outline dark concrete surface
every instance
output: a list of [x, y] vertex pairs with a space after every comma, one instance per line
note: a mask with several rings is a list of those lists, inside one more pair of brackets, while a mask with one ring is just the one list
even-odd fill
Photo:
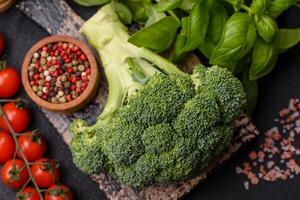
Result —
[[[243, 162], [247, 157], [250, 150], [258, 147], [260, 141], [264, 138], [261, 136], [245, 149], [240, 152], [239, 155], [232, 159], [208, 179], [193, 190], [186, 198], [192, 200], [205, 199], [209, 200], [218, 199], [223, 199], [237, 200], [244, 199], [270, 199], [275, 200], [280, 199], [300, 199], [300, 177], [295, 177], [294, 179], [283, 182], [279, 181], [272, 183], [264, 183], [252, 188], [248, 191], [244, 189], [243, 184], [246, 178], [235, 174], [235, 167]], [[291, 97], [300, 97], [300, 45], [299, 45], [281, 56], [274, 71], [259, 82], [260, 94], [258, 104], [254, 114], [254, 120], [261, 132], [264, 132], [273, 126], [273, 120], [276, 116], [279, 109], [287, 105]], [[48, 142], [48, 149], [47, 156], [54, 158], [60, 162], [62, 175], [61, 182], [70, 186], [77, 200], [96, 200], [105, 199], [105, 195], [100, 191], [95, 183], [86, 175], [82, 173], [76, 168], [72, 162], [70, 151], [36, 105], [29, 100], [30, 104], [30, 110], [33, 118], [32, 129], [39, 129], [44, 135]], [[20, 71], [23, 58], [28, 49], [37, 41], [43, 37], [47, 36], [47, 32], [38, 26], [14, 7], [4, 14], [0, 14], [0, 32], [3, 32], [6, 39], [7, 47], [6, 52], [8, 56], [8, 63]], [[300, 27], [300, 9], [291, 9], [279, 18], [280, 27]], [[73, 9], [81, 16], [86, 19], [94, 13], [97, 8], [83, 8], [70, 1], [68, 1]], [[0, 180], [0, 200], [11, 200], [15, 199], [15, 192], [5, 187]], [[22, 90], [20, 95], [24, 98], [29, 99]]]

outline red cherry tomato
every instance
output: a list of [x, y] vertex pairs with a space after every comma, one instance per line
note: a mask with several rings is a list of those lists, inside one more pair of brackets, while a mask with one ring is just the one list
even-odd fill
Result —
[[16, 200], [40, 200], [40, 197], [38, 191], [37, 192], [36, 188], [32, 187], [27, 187], [25, 188], [17, 194]]
[[9, 160], [13, 159], [14, 153], [16, 149], [14, 140], [10, 134], [6, 132], [0, 131], [0, 164], [2, 164]]
[[73, 200], [73, 195], [69, 188], [67, 186], [63, 185], [53, 185], [46, 191], [44, 199], [47, 200]]
[[43, 188], [47, 188], [56, 183], [59, 179], [60, 174], [59, 170], [59, 166], [57, 162], [53, 160], [45, 158], [43, 158], [35, 161], [35, 164], [32, 165], [31, 168], [32, 175], [38, 186]]
[[10, 67], [2, 66], [0, 64], [0, 98], [10, 98], [14, 96], [16, 94], [20, 87], [21, 81], [20, 82], [20, 77], [17, 71]]
[[0, 33], [0, 57], [2, 55], [4, 51], [5, 45], [4, 37], [2, 33]]
[[[28, 110], [21, 105], [23, 103], [19, 102], [9, 102], [3, 106], [3, 110], [9, 121], [14, 131], [19, 133], [23, 131], [28, 128], [30, 121], [30, 115]], [[0, 117], [0, 128], [1, 128], [6, 131], [9, 132], [9, 129], [3, 117]]]
[[3, 183], [9, 187], [13, 189], [18, 189], [22, 187], [27, 181], [29, 177], [29, 174], [26, 168], [24, 161], [17, 159], [13, 160], [10, 160], [5, 163], [3, 167], [1, 172], [2, 178]]
[[[44, 138], [38, 133], [34, 131], [32, 132], [28, 132], [30, 131], [26, 132], [20, 136], [19, 135], [18, 141], [22, 150], [25, 155], [25, 156], [29, 162], [32, 162], [43, 157], [46, 150], [46, 142]], [[22, 155], [21, 154], [19, 150], [17, 154], [19, 158], [23, 159]]]

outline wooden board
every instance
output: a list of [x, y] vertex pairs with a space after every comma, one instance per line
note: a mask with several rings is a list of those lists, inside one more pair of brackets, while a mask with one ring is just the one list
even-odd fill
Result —
[[[104, 173], [91, 176], [91, 178], [99, 184], [99, 188], [104, 191], [109, 199], [117, 200], [122, 199], [173, 199], [178, 199], [186, 194], [200, 182], [204, 180], [214, 170], [221, 165], [240, 149], [252, 140], [258, 135], [258, 131], [247, 116], [241, 116], [241, 118], [236, 121], [236, 133], [233, 141], [228, 150], [210, 164], [209, 167], [199, 172], [199, 176], [187, 181], [172, 185], [152, 185], [141, 190], [136, 190], [127, 186], [121, 185], [118, 181], [113, 179]], [[19, 9], [36, 22], [51, 34], [64, 34], [73, 36], [79, 39], [84, 40], [83, 36], [78, 32], [84, 21], [72, 11], [65, 1], [61, 0], [28, 0], [16, 5]], [[105, 79], [102, 72], [101, 77], [101, 84], [99, 92], [93, 102], [81, 111], [73, 114], [67, 115], [60, 114], [45, 110], [43, 110], [46, 116], [62, 137], [65, 142], [69, 145], [71, 137], [68, 127], [74, 118], [81, 118], [86, 120], [90, 123], [94, 123], [96, 118], [103, 109], [106, 100], [107, 94]], [[198, 62], [197, 57], [191, 55], [184, 64], [183, 68], [187, 68]]]

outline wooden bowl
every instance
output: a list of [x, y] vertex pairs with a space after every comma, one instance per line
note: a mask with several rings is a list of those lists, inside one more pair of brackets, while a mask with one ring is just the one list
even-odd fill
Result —
[[[97, 64], [96, 60], [88, 46], [84, 43], [77, 40], [72, 37], [68, 36], [60, 35], [53, 36], [47, 37], [33, 45], [26, 55], [23, 62], [22, 69], [22, 82], [26, 92], [31, 99], [39, 106], [48, 110], [66, 113], [69, 113], [77, 111], [82, 108], [90, 102], [97, 93], [97, 89], [99, 85], [99, 73]], [[81, 48], [81, 49], [86, 55], [90, 64], [91, 72], [90, 79], [87, 88], [76, 98], [70, 102], [55, 104], [44, 100], [35, 94], [30, 84], [28, 74], [28, 68], [34, 53], [40, 49], [45, 45], [49, 43], [55, 43], [57, 42], [65, 42], [72, 43], [76, 45]]]
[[15, 2], [15, 0], [0, 0], [0, 13], [1, 13], [7, 10], [12, 6], [13, 6], [13, 5]]

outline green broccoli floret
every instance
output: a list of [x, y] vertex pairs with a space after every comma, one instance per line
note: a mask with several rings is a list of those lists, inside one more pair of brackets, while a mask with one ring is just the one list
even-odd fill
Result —
[[171, 183], [185, 180], [196, 175], [199, 170], [207, 166], [215, 157], [228, 147], [233, 135], [233, 121], [242, 112], [246, 102], [245, 95], [241, 84], [229, 71], [215, 66], [208, 68], [198, 66], [192, 75], [182, 72], [172, 63], [147, 49], [137, 47], [127, 41], [129, 37], [127, 29], [120, 21], [112, 5], [108, 5], [102, 7], [98, 13], [85, 23], [82, 30], [89, 42], [99, 53], [108, 83], [109, 93], [106, 106], [94, 125], [89, 126], [82, 120], [75, 120], [70, 129], [73, 134], [71, 147], [74, 161], [79, 168], [88, 173], [95, 173], [104, 170], [118, 179], [124, 184], [139, 188], [154, 183]]
[[120, 178], [121, 182], [127, 185], [130, 185], [138, 188], [144, 185], [149, 185], [153, 183], [154, 183], [156, 175], [158, 174], [158, 169], [159, 171], [158, 164], [158, 157], [152, 154], [147, 153], [140, 157], [140, 158], [136, 163], [136, 164], [129, 166], [118, 166], [116, 171], [116, 175]]
[[73, 132], [73, 136], [71, 144], [71, 149], [73, 157], [73, 160], [76, 166], [77, 166], [83, 171], [90, 174], [96, 173], [105, 168], [106, 164], [106, 157], [102, 152], [100, 146], [98, 145], [99, 141], [99, 138], [95, 137], [93, 136], [95, 135], [90, 135], [87, 133], [83, 134], [76, 132], [78, 131], [80, 127], [84, 127], [88, 125], [82, 120], [77, 120], [74, 124], [73, 122], [70, 130]]
[[173, 141], [174, 130], [173, 129], [170, 125], [166, 123], [162, 123], [157, 125], [148, 127], [144, 132], [142, 136], [141, 136], [146, 152], [155, 154], [159, 154], [165, 151], [168, 151], [173, 145], [174, 144], [170, 141]]
[[225, 150], [228, 146], [232, 138], [233, 134], [233, 130], [234, 130], [232, 125], [219, 125], [208, 131], [207, 130], [207, 134], [203, 137], [198, 138], [197, 143], [197, 145], [199, 149], [199, 151], [202, 151], [201, 158], [199, 161], [200, 162], [202, 167], [205, 167], [211, 160], [214, 156], [218, 155]]
[[137, 161], [140, 156], [144, 154], [144, 147], [140, 136], [143, 131], [138, 125], [132, 124], [118, 123], [115, 128], [107, 128], [106, 131], [101, 133], [106, 135], [111, 134], [110, 139], [103, 141], [104, 145], [103, 151], [114, 164], [121, 165], [128, 165], [132, 164]]
[[189, 99], [194, 96], [194, 91], [191, 80], [185, 82], [184, 80], [188, 80], [187, 76], [179, 75], [169, 75], [155, 73], [146, 83], [139, 91], [137, 94], [132, 96], [129, 100], [128, 106], [119, 113], [120, 117], [126, 120], [130, 123], [134, 122], [139, 124], [144, 127], [146, 127], [157, 124], [157, 123], [170, 122], [174, 119], [181, 110], [185, 102]]
[[245, 110], [246, 106], [246, 94], [244, 91], [243, 87], [240, 83], [238, 79], [232, 77], [231, 72], [224, 68], [222, 68], [215, 66], [211, 66], [206, 72], [205, 77], [202, 84], [205, 88], [213, 93], [217, 99], [222, 112], [224, 123], [228, 123], [235, 119]]
[[184, 107], [175, 120], [173, 124], [174, 128], [177, 132], [183, 136], [187, 137], [191, 134], [202, 135], [209, 129], [219, 123], [220, 119], [220, 114], [218, 105], [214, 97], [210, 91], [205, 90], [197, 94], [192, 99], [188, 100]]
[[183, 138], [185, 137], [180, 137], [175, 140], [175, 144], [174, 148], [170, 151], [165, 153], [162, 153], [159, 158], [160, 171], [159, 175], [155, 177], [156, 181], [162, 183], [170, 183], [175, 182], [179, 180], [184, 180], [189, 178], [195, 175], [194, 171], [199, 170], [198, 165], [198, 161], [201, 152], [197, 149], [197, 136], [193, 135], [192, 137]]

